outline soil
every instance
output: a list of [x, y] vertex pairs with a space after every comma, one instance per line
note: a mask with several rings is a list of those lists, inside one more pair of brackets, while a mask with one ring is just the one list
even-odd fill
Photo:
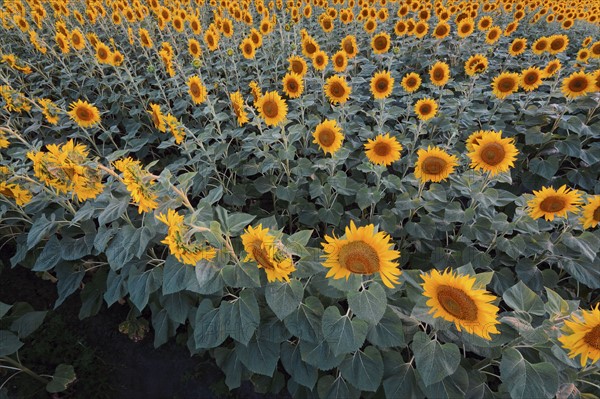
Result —
[[[118, 330], [118, 325], [127, 318], [128, 306], [116, 304], [107, 309], [105, 304], [97, 315], [83, 320], [77, 318], [81, 304], [78, 293], [73, 294], [56, 310], [52, 311], [57, 295], [55, 285], [38, 277], [35, 273], [22, 267], [10, 268], [6, 248], [3, 248], [0, 257], [0, 301], [9, 304], [20, 301], [29, 303], [37, 310], [49, 310], [45, 320], [40, 328], [25, 340], [25, 346], [18, 351], [22, 364], [39, 374], [52, 374], [58, 363], [73, 364], [78, 379], [67, 391], [56, 396], [50, 396], [43, 385], [23, 374], [11, 379], [7, 385], [9, 398], [27, 399], [32, 398], [76, 398], [147, 399], [274, 398], [276, 395], [262, 395], [254, 392], [252, 384], [246, 381], [238, 390], [230, 392], [224, 383], [224, 375], [210, 357], [191, 356], [186, 347], [175, 343], [174, 339], [156, 350], [153, 346], [153, 338], [151, 330], [140, 342], [134, 342]], [[0, 386], [9, 375], [0, 373]]]

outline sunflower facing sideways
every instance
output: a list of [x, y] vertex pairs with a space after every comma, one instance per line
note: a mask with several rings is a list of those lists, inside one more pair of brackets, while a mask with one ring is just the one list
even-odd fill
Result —
[[231, 105], [236, 116], [237, 122], [240, 127], [249, 121], [247, 113], [244, 109], [244, 100], [239, 90], [230, 94]]
[[502, 132], [488, 131], [483, 131], [474, 143], [472, 143], [472, 151], [467, 154], [471, 160], [471, 168], [488, 172], [490, 176], [494, 176], [499, 173], [508, 171], [510, 167], [514, 166], [514, 162], [518, 153], [512, 138], [501, 138]]
[[381, 71], [375, 73], [371, 80], [370, 86], [371, 92], [375, 99], [384, 99], [388, 97], [392, 93], [394, 82], [394, 80], [391, 76], [390, 72], [386, 71]]
[[356, 227], [352, 220], [345, 230], [345, 236], [340, 238], [326, 235], [325, 242], [321, 244], [325, 252], [323, 266], [330, 269], [326, 275], [327, 278], [339, 279], [344, 278], [348, 279], [352, 274], [363, 275], [371, 275], [375, 273], [379, 273], [384, 284], [393, 289], [395, 284], [399, 284], [398, 278], [401, 274], [398, 262], [394, 261], [399, 258], [400, 252], [393, 249], [394, 245], [390, 240], [390, 236], [384, 232], [375, 232], [375, 226], [371, 224], [363, 227]]
[[202, 83], [201, 79], [196, 75], [194, 75], [189, 78], [187, 83], [188, 85], [189, 91], [188, 91], [191, 97], [194, 104], [200, 104], [206, 101], [207, 95], [207, 89]]
[[579, 354], [581, 367], [586, 367], [589, 358], [593, 364], [600, 360], [600, 304], [596, 304], [596, 307], [588, 311], [582, 309], [581, 316], [576, 315], [572, 315], [570, 319], [566, 320], [562, 330], [563, 334], [558, 339], [564, 348], [569, 350], [569, 357], [574, 358]]
[[68, 112], [69, 116], [82, 128], [87, 128], [95, 125], [100, 122], [100, 114], [98, 109], [94, 105], [84, 101], [79, 100], [70, 104], [71, 111]]
[[344, 136], [340, 128], [335, 120], [326, 120], [316, 126], [315, 130], [312, 135], [314, 139], [313, 143], [318, 144], [325, 154], [334, 154], [341, 148]]
[[429, 314], [433, 313], [433, 317], [443, 319], [453, 323], [458, 331], [464, 331], [488, 340], [492, 339], [491, 334], [500, 334], [496, 326], [501, 323], [496, 319], [499, 308], [492, 303], [497, 297], [484, 289], [474, 288], [476, 277], [461, 275], [449, 270], [440, 273], [437, 269], [421, 276], [424, 282], [422, 285], [424, 290], [423, 295], [429, 299], [426, 303], [430, 308]]
[[543, 187], [538, 191], [533, 190], [534, 198], [527, 202], [529, 216], [535, 219], [543, 217], [548, 221], [553, 221], [555, 217], [566, 217], [568, 212], [579, 213], [579, 206], [582, 202], [581, 195], [577, 190], [572, 190], [563, 185], [557, 190], [551, 187]]
[[423, 182], [431, 181], [432, 182], [440, 182], [448, 178], [458, 164], [458, 160], [456, 156], [449, 154], [440, 148], [428, 146], [427, 150], [423, 149], [419, 149], [417, 153], [418, 159], [415, 165], [415, 176]]
[[400, 159], [400, 153], [403, 148], [402, 146], [395, 137], [391, 137], [389, 133], [383, 135], [379, 135], [374, 139], [368, 139], [368, 143], [364, 145], [367, 157], [371, 163], [387, 166]]
[[147, 111], [151, 116], [154, 125], [160, 132], [165, 133], [166, 131], [166, 126], [164, 114], [162, 112], [159, 104], [150, 103], [150, 109], [151, 110]]
[[261, 268], [265, 270], [269, 282], [277, 281], [290, 281], [289, 276], [295, 270], [291, 257], [285, 253], [279, 248], [275, 237], [269, 234], [269, 228], [263, 228], [260, 223], [256, 228], [249, 226], [241, 237], [244, 249], [247, 253], [244, 262], [252, 261], [256, 262], [259, 269]]
[[59, 121], [60, 111], [58, 107], [54, 102], [46, 98], [38, 100], [39, 105], [40, 104], [42, 112], [44, 116], [49, 123], [53, 125], [57, 125]]
[[292, 72], [297, 74], [301, 76], [304, 76], [307, 72], [307, 64], [305, 60], [301, 57], [299, 56], [292, 56], [288, 58], [289, 65], [288, 69]]
[[582, 207], [582, 218], [579, 220], [582, 224], [584, 229], [588, 229], [596, 227], [600, 222], [600, 195], [596, 195], [588, 199], [587, 204]]
[[516, 56], [521, 54], [525, 52], [527, 43], [527, 39], [525, 38], [515, 38], [511, 43], [509, 46], [509, 54], [512, 56]]
[[325, 93], [330, 102], [334, 104], [343, 104], [348, 100], [351, 93], [351, 87], [347, 83], [344, 77], [337, 75], [333, 75], [327, 79], [324, 88]]
[[288, 108], [286, 103], [277, 92], [273, 91], [264, 94], [255, 104], [258, 110], [260, 115], [268, 126], [276, 126], [285, 120]]

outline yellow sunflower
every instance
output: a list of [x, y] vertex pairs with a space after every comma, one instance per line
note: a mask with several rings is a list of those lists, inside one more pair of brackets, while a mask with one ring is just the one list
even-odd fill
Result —
[[301, 76], [292, 72], [288, 72], [284, 77], [282, 81], [283, 89], [284, 93], [290, 98], [297, 98], [301, 96], [304, 89], [304, 85], [303, 80]]
[[427, 150], [419, 149], [417, 153], [418, 159], [415, 165], [415, 176], [423, 182], [431, 181], [434, 182], [439, 182], [448, 178], [458, 164], [458, 160], [456, 156], [449, 154], [440, 148], [428, 146]]
[[497, 26], [495, 26], [488, 30], [486, 34], [486, 38], [485, 42], [488, 44], [492, 44], [496, 43], [499, 39], [502, 33], [502, 29]]
[[111, 52], [108, 46], [101, 42], [96, 46], [96, 58], [98, 62], [102, 64], [106, 64], [109, 63], [111, 56]]
[[328, 78], [324, 86], [324, 90], [326, 95], [330, 102], [336, 104], [340, 104], [344, 103], [348, 100], [351, 93], [351, 88], [343, 77], [339, 75], [334, 75]]
[[71, 103], [70, 106], [71, 111], [68, 112], [69, 116], [82, 128], [87, 128], [95, 125], [100, 122], [100, 114], [98, 108], [91, 104], [85, 101], [78, 100], [78, 101]]
[[247, 254], [245, 261], [252, 261], [256, 262], [258, 267], [264, 269], [269, 282], [277, 281], [290, 281], [289, 276], [296, 269], [293, 264], [291, 257], [283, 251], [276, 241], [275, 237], [269, 234], [269, 228], [263, 228], [260, 223], [256, 228], [249, 226], [241, 237], [244, 248]]
[[436, 115], [438, 108], [436, 101], [430, 98], [425, 98], [418, 101], [415, 105], [414, 109], [417, 116], [419, 120], [426, 121], [432, 118]]
[[579, 220], [582, 224], [584, 229], [588, 229], [596, 227], [600, 222], [600, 195], [595, 195], [588, 199], [587, 204], [582, 207], [582, 218]]
[[254, 59], [256, 54], [256, 49], [253, 42], [250, 38], [246, 38], [241, 41], [239, 48], [240, 48], [245, 59]]
[[589, 311], [583, 310], [580, 316], [576, 315], [572, 315], [570, 319], [566, 320], [562, 330], [563, 334], [558, 339], [562, 344], [565, 349], [569, 350], [569, 357], [574, 358], [579, 354], [581, 367], [586, 367], [589, 358], [595, 365], [600, 359], [600, 304], [596, 304], [596, 307]]
[[265, 121], [266, 124], [270, 126], [274, 126], [279, 124], [285, 120], [288, 108], [286, 103], [276, 91], [266, 92], [256, 103], [256, 106], [261, 116]]
[[49, 99], [41, 99], [38, 101], [41, 107], [44, 116], [49, 123], [53, 125], [57, 125], [59, 121], [60, 110], [56, 104]]
[[457, 35], [461, 38], [465, 38], [469, 36], [473, 33], [474, 29], [474, 21], [470, 18], [463, 18], [457, 25]]
[[341, 49], [345, 51], [348, 58], [351, 59], [355, 57], [358, 53], [357, 41], [355, 36], [353, 35], [349, 35], [343, 38], [341, 42]]
[[187, 82], [189, 90], [190, 95], [194, 104], [200, 104], [206, 101], [207, 95], [207, 89], [202, 83], [201, 79], [196, 75], [194, 75], [189, 78]]
[[402, 78], [401, 84], [404, 90], [409, 93], [414, 93], [420, 87], [421, 83], [421, 78], [418, 73], [412, 72], [407, 74]]
[[376, 72], [374, 76], [372, 77], [370, 85], [371, 92], [375, 99], [382, 99], [386, 98], [391, 94], [393, 89], [394, 81], [389, 71], [382, 71], [380, 72]]
[[468, 59], [465, 63], [465, 70], [466, 74], [470, 76], [474, 76], [477, 74], [485, 72], [487, 70], [489, 63], [488, 59], [482, 54], [475, 54]]
[[546, 77], [552, 77], [556, 72], [560, 70], [562, 66], [560, 60], [556, 59], [549, 62], [548, 63], [544, 69], [544, 73]]
[[597, 41], [593, 43], [590, 48], [591, 57], [594, 58], [600, 58], [600, 41]]
[[389, 34], [385, 32], [381, 32], [372, 37], [371, 46], [375, 54], [381, 54], [385, 53], [389, 50], [391, 43]]
[[313, 143], [318, 144], [325, 154], [331, 153], [332, 155], [341, 148], [343, 142], [344, 136], [340, 128], [335, 120], [326, 120], [316, 126], [315, 130], [312, 135], [314, 139]]
[[316, 52], [315, 53], [312, 59], [314, 68], [319, 71], [323, 71], [326, 67], [328, 62], [328, 57], [325, 51], [321, 50], [320, 50]]
[[67, 36], [61, 33], [56, 33], [55, 38], [56, 43], [59, 48], [63, 54], [66, 54], [70, 52], [70, 45]]
[[330, 269], [325, 277], [337, 279], [348, 278], [353, 274], [364, 275], [371, 275], [375, 273], [379, 273], [384, 284], [390, 288], [399, 283], [398, 276], [402, 275], [397, 260], [400, 256], [400, 252], [393, 249], [394, 245], [389, 235], [384, 232], [375, 232], [375, 226], [371, 224], [363, 227], [356, 227], [352, 220], [349, 226], [345, 228], [345, 238], [325, 236], [325, 241], [322, 245], [325, 253], [323, 265]]
[[531, 67], [522, 71], [520, 75], [520, 85], [524, 90], [528, 92], [536, 89], [543, 83], [544, 71], [537, 67]]
[[79, 29], [74, 29], [71, 33], [70, 37], [73, 48], [79, 51], [85, 48], [85, 42], [84, 37], [82, 33]]
[[539, 55], [548, 50], [549, 44], [548, 38], [546, 37], [542, 37], [540, 38], [539, 38], [534, 42], [532, 46], [532, 50], [534, 54]]
[[589, 50], [584, 48], [579, 50], [576, 58], [578, 62], [587, 63], [588, 60], [590, 56], [590, 54]]
[[148, 31], [146, 29], [140, 28], [139, 31], [140, 43], [141, 41], [142, 46], [148, 48], [152, 48], [153, 46], [153, 42]]
[[498, 307], [492, 303], [498, 298], [486, 290], [474, 288], [476, 278], [470, 276], [457, 274], [450, 269], [440, 273], [437, 269], [430, 272], [422, 275], [424, 296], [430, 298], [426, 303], [435, 318], [441, 318], [453, 323], [459, 331], [464, 331], [488, 340], [492, 339], [490, 334], [500, 334], [496, 327], [500, 323], [497, 319]]
[[509, 46], [509, 54], [512, 56], [516, 56], [521, 54], [525, 52], [527, 43], [527, 39], [525, 38], [515, 38], [511, 43]]
[[301, 76], [304, 76], [307, 72], [307, 64], [305, 60], [299, 56], [292, 56], [288, 58], [289, 66], [288, 70]]
[[332, 57], [332, 62], [334, 70], [334, 71], [339, 72], [343, 72], [347, 68], [348, 62], [348, 58], [346, 52], [343, 50], [339, 50], [339, 51], [335, 53]]
[[478, 130], [480, 131], [476, 131], [469, 136], [466, 141], [466, 147], [469, 152], [473, 152], [474, 150], [474, 145], [479, 143], [479, 141], [483, 136], [483, 134], [489, 132], [493, 132], [490, 130]]
[[242, 126], [249, 121], [248, 116], [244, 108], [244, 100], [239, 90], [235, 92], [230, 94], [230, 98], [232, 107], [237, 119], [238, 125]]
[[489, 172], [490, 176], [494, 176], [499, 173], [508, 171], [510, 167], [514, 166], [514, 162], [518, 153], [512, 138], [501, 138], [502, 132], [491, 131], [487, 132], [483, 131], [475, 143], [472, 144], [473, 150], [468, 155], [471, 160], [471, 168], [478, 170], [480, 169], [486, 172]]
[[444, 21], [440, 21], [436, 26], [433, 31], [433, 34], [432, 34], [435, 38], [440, 40], [448, 36], [449, 34], [451, 29], [449, 24]]
[[18, 206], [23, 206], [30, 202], [32, 198], [32, 194], [28, 190], [23, 188], [18, 184], [13, 184], [2, 181], [0, 183], [0, 195], [3, 195], [8, 198], [14, 199]]
[[548, 51], [551, 54], [555, 55], [564, 51], [565, 51], [568, 46], [569, 42], [568, 36], [563, 34], [564, 35], [553, 35], [549, 37]]
[[312, 59], [315, 53], [320, 50], [318, 43], [311, 37], [307, 35], [302, 41], [301, 45], [302, 47], [302, 53], [308, 58]]
[[564, 78], [561, 90], [566, 98], [573, 99], [588, 94], [594, 87], [594, 82], [591, 76], [583, 72], [575, 72], [570, 75]]
[[535, 219], [543, 217], [548, 221], [553, 221], [555, 217], [566, 217], [568, 212], [579, 213], [579, 206], [582, 202], [581, 195], [577, 190], [572, 190], [563, 185], [557, 190], [551, 187], [544, 187], [539, 191], [533, 190], [534, 198], [527, 202], [529, 216]]
[[166, 127], [165, 118], [162, 112], [159, 104], [150, 103], [150, 111], [146, 111], [151, 114], [151, 118], [155, 127], [161, 132], [165, 133], [166, 131]]
[[402, 146], [395, 137], [391, 137], [389, 133], [385, 135], [379, 135], [374, 139], [368, 139], [368, 143], [364, 145], [365, 147], [367, 158], [373, 163], [387, 166], [400, 159], [402, 149], [404, 148]]
[[448, 64], [444, 62], [438, 61], [431, 67], [429, 73], [431, 81], [434, 85], [439, 86], [444, 86], [448, 81], [450, 77], [450, 69]]
[[192, 38], [188, 40], [188, 50], [191, 56], [195, 58], [199, 58], [202, 54], [202, 52], [200, 44], [198, 40]]
[[507, 72], [504, 72], [494, 78], [492, 82], [492, 87], [493, 93], [497, 98], [502, 99], [506, 98], [511, 94], [517, 91], [519, 86], [519, 74]]

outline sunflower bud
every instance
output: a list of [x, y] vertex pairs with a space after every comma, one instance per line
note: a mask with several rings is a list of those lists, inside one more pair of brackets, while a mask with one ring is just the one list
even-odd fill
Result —
[[231, 56], [229, 57], [233, 56], [234, 52], [232, 48], [228, 48], [226, 52], [228, 56]]
[[393, 49], [393, 53], [397, 55], [398, 54], [400, 53], [400, 48], [398, 46], [394, 46]]
[[195, 58], [192, 62], [192, 66], [196, 68], [200, 68], [202, 66], [202, 62], [199, 58]]
[[154, 73], [155, 71], [155, 67], [152, 65], [148, 65], [147, 70], [148, 73]]
[[285, 30], [285, 31], [289, 32], [291, 29], [291, 27], [289, 23], [287, 24], [286, 24], [284, 28]]

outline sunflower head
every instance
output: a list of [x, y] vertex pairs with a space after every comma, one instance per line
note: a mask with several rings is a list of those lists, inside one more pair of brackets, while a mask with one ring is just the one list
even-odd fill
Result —
[[291, 257], [283, 251], [283, 247], [279, 244], [274, 236], [270, 234], [269, 228], [263, 228], [261, 223], [255, 228], [249, 225], [241, 237], [244, 248], [247, 254], [245, 261], [252, 261], [256, 262], [259, 269], [264, 269], [269, 282], [277, 281], [290, 281], [289, 275], [296, 270], [293, 264]]
[[439, 182], [448, 178], [458, 164], [458, 160], [456, 156], [449, 154], [440, 148], [430, 146], [426, 149], [419, 149], [417, 153], [418, 157], [415, 167], [415, 176], [423, 182], [431, 181], [434, 182]]
[[516, 56], [521, 54], [525, 52], [527, 44], [527, 39], [525, 38], [515, 38], [511, 43], [509, 47], [509, 54], [512, 56]]
[[333, 67], [336, 72], [343, 72], [346, 68], [348, 64], [348, 58], [346, 52], [342, 50], [337, 51], [332, 57], [332, 61]]
[[382, 99], [386, 98], [391, 94], [393, 89], [394, 81], [389, 71], [382, 71], [380, 72], [376, 72], [374, 76], [372, 77], [370, 86], [371, 92], [375, 99]]
[[381, 54], [386, 53], [389, 49], [391, 45], [390, 36], [385, 32], [381, 32], [375, 35], [374, 35], [371, 41], [371, 45], [373, 50], [375, 54]]
[[368, 143], [364, 145], [365, 147], [367, 157], [372, 163], [387, 166], [400, 159], [402, 149], [404, 148], [402, 146], [395, 137], [390, 137], [389, 133], [383, 135], [379, 135], [374, 139], [368, 139]]
[[431, 67], [429, 72], [430, 78], [432, 83], [437, 86], [441, 86], [445, 85], [448, 81], [450, 77], [450, 69], [448, 64], [444, 62], [438, 61]]
[[592, 364], [597, 363], [600, 359], [600, 305], [596, 303], [596, 307], [588, 311], [584, 309], [580, 315], [573, 315], [570, 319], [566, 320], [562, 330], [563, 334], [558, 339], [564, 348], [569, 350], [569, 357], [574, 358], [579, 355], [581, 367], [586, 367], [588, 360], [592, 360]]
[[437, 39], [442, 39], [448, 36], [450, 32], [450, 25], [444, 21], [442, 21], [438, 23], [433, 32], [433, 36]]
[[301, 96], [304, 89], [304, 85], [302, 77], [298, 74], [292, 72], [288, 72], [284, 77], [282, 81], [284, 93], [290, 98], [297, 98]]
[[273, 91], [266, 93], [255, 103], [260, 115], [268, 126], [275, 126], [283, 122], [287, 115], [288, 108], [286, 103], [277, 92]]
[[468, 155], [471, 160], [471, 167], [476, 170], [480, 169], [486, 172], [489, 172], [490, 176], [494, 176], [499, 173], [508, 171], [510, 167], [514, 165], [518, 151], [513, 143], [513, 139], [501, 137], [502, 132], [488, 131], [474, 132], [479, 136], [476, 141], [472, 143], [472, 150]]
[[340, 104], [344, 103], [349, 99], [351, 92], [351, 88], [343, 77], [338, 75], [334, 75], [328, 78], [324, 86], [325, 93], [330, 102], [334, 104]]
[[321, 50], [320, 50], [316, 52], [315, 53], [312, 60], [313, 61], [313, 65], [316, 70], [321, 71], [325, 70], [326, 67], [328, 62], [328, 57], [325, 51]]
[[194, 104], [200, 104], [206, 101], [207, 95], [207, 89], [202, 83], [201, 79], [196, 75], [194, 75], [189, 78], [187, 83], [188, 85], [190, 95]]
[[507, 72], [504, 72], [494, 78], [492, 83], [492, 87], [493, 93], [497, 98], [502, 99], [506, 98], [511, 94], [517, 91], [519, 86], [519, 74]]
[[524, 90], [528, 92], [536, 89], [542, 84], [543, 80], [542, 80], [545, 75], [543, 70], [537, 67], [531, 67], [522, 71], [520, 75], [520, 85]]
[[581, 195], [577, 190], [572, 190], [563, 185], [557, 190], [551, 187], [543, 187], [538, 191], [533, 191], [534, 197], [527, 202], [529, 216], [535, 219], [543, 217], [548, 221], [553, 221], [555, 217], [566, 217], [568, 212], [579, 213], [579, 206], [582, 202]]
[[254, 59], [256, 52], [255, 46], [253, 42], [250, 38], [244, 38], [241, 43], [239, 47], [245, 59]]
[[231, 105], [236, 116], [238, 123], [240, 127], [247, 123], [249, 119], [246, 112], [244, 108], [244, 100], [239, 90], [230, 94]]
[[288, 58], [289, 66], [288, 70], [301, 76], [304, 76], [307, 72], [307, 65], [306, 61], [302, 58], [298, 56], [290, 56], [292, 57]]
[[357, 41], [355, 36], [353, 35], [349, 35], [345, 37], [344, 37], [341, 42], [341, 49], [346, 52], [347, 57], [350, 59], [354, 58], [358, 53]]
[[562, 87], [561, 89], [563, 93], [567, 98], [572, 99], [582, 96], [586, 95], [594, 89], [594, 82], [591, 75], [584, 72], [575, 72], [570, 75], [564, 78], [562, 83]]
[[582, 216], [580, 220], [584, 229], [588, 229], [595, 228], [600, 222], [600, 195], [596, 195], [588, 198], [586, 205], [583, 206], [582, 211]]
[[426, 121], [433, 118], [437, 114], [438, 106], [435, 100], [429, 98], [425, 98], [418, 101], [415, 105], [414, 110], [417, 115], [418, 119], [423, 120], [421, 121]]
[[100, 114], [98, 109], [94, 105], [82, 100], [79, 100], [75, 102], [70, 104], [70, 109], [71, 109], [68, 113], [71, 118], [81, 127], [86, 128], [93, 126], [100, 122]]
[[413, 93], [418, 90], [421, 84], [421, 78], [419, 74], [414, 72], [411, 72], [404, 76], [404, 77], [401, 82], [401, 84], [404, 90], [409, 93]]
[[341, 148], [344, 137], [340, 128], [335, 120], [326, 120], [316, 126], [315, 130], [312, 135], [314, 139], [313, 143], [318, 144], [325, 154], [334, 154]]
[[148, 112], [150, 115], [154, 125], [159, 131], [165, 133], [166, 131], [166, 126], [164, 114], [162, 112], [159, 104], [150, 103], [150, 109]]
[[556, 72], [560, 70], [562, 66], [560, 60], [556, 59], [555, 60], [549, 61], [545, 68], [544, 69], [544, 74], [546, 77], [550, 77], [555, 76]]
[[398, 278], [401, 273], [398, 262], [394, 261], [400, 256], [400, 252], [393, 249], [394, 244], [390, 240], [390, 236], [383, 232], [375, 232], [375, 225], [369, 225], [357, 228], [352, 220], [345, 230], [345, 236], [341, 238], [325, 235], [325, 241], [322, 245], [325, 252], [323, 265], [330, 269], [325, 277], [337, 279], [348, 278], [353, 274], [360, 275], [371, 275], [378, 272], [385, 286], [390, 288], [399, 283]]

